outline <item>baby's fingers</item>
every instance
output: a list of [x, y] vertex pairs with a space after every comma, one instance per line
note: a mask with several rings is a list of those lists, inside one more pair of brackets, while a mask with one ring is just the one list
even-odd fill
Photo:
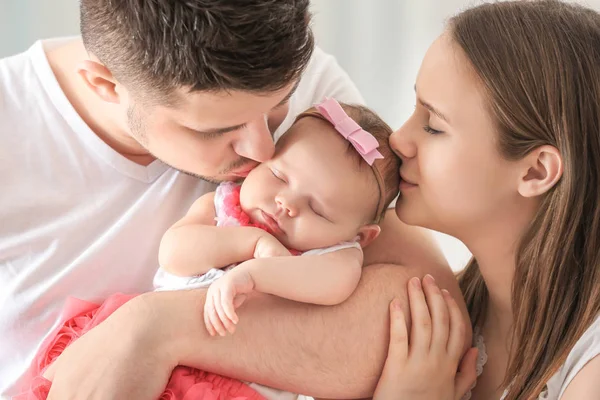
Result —
[[207, 295], [206, 301], [205, 303], [203, 316], [204, 318], [204, 322], [207, 329], [207, 330], [211, 336], [215, 336], [216, 335], [216, 331], [212, 324], [210, 317], [210, 315], [213, 311], [214, 309], [212, 295], [210, 291], [209, 291]]
[[239, 294], [235, 296], [234, 301], [234, 305], [233, 303], [234, 309], [235, 309], [239, 308], [245, 301], [247, 299], [247, 295], [245, 294]]
[[214, 294], [214, 305], [212, 309], [209, 313], [209, 317], [211, 322], [213, 326], [220, 336], [225, 336], [227, 332], [220, 318], [218, 310], [220, 306], [220, 291], [215, 289]]
[[224, 327], [229, 333], [233, 334], [235, 330], [235, 326], [234, 324], [227, 315], [224, 308], [228, 300], [226, 297], [226, 293], [224, 288], [220, 286], [219, 290], [219, 301], [215, 305], [216, 310], [219, 318]]
[[227, 328], [232, 334], [235, 329], [235, 325], [238, 321], [238, 317], [235, 311], [234, 304], [234, 298], [235, 294], [230, 287], [225, 287], [222, 291], [221, 303], [224, 315], [226, 317], [228, 325], [232, 326]]

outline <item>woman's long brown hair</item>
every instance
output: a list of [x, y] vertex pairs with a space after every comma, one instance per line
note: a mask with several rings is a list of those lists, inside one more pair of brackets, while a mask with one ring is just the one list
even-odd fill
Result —
[[[520, 240], [512, 289], [513, 325], [509, 363], [504, 384], [509, 389], [508, 400], [537, 398], [549, 378], [556, 373], [579, 338], [600, 313], [600, 14], [581, 6], [555, 1], [513, 1], [486, 4], [464, 11], [449, 22], [450, 35], [471, 63], [486, 91], [488, 106], [497, 126], [499, 150], [508, 159], [520, 159], [537, 147], [547, 144], [556, 147], [562, 155], [564, 171], [561, 179], [542, 199], [540, 207], [527, 232]], [[488, 301], [488, 293], [476, 260], [472, 260], [459, 278], [474, 325], [483, 324]]]

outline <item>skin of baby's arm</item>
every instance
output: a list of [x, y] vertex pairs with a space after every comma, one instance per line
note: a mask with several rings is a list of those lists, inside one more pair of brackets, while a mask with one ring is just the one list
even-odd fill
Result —
[[172, 274], [180, 276], [191, 276], [203, 274], [212, 268], [221, 268], [231, 264], [245, 261], [253, 258], [256, 246], [260, 239], [266, 236], [271, 236], [266, 232], [256, 227], [217, 227], [215, 219], [214, 192], [204, 195], [194, 202], [188, 213], [165, 233], [161, 241], [159, 249], [159, 263], [162, 269]]
[[351, 295], [357, 286], [361, 276], [363, 260], [362, 250], [355, 248], [348, 248], [320, 255], [311, 255], [292, 257], [276, 257], [248, 260], [235, 268], [247, 271], [253, 279], [255, 290], [300, 302], [324, 305], [335, 305], [343, 302]]

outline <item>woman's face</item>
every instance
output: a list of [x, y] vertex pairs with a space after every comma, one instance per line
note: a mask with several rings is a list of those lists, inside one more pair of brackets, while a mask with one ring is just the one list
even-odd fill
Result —
[[468, 60], [458, 45], [454, 44], [448, 34], [444, 34], [433, 43], [426, 54], [416, 80], [416, 104], [414, 113], [390, 139], [392, 147], [402, 159], [400, 193], [396, 211], [400, 219], [409, 224], [422, 226], [462, 238], [487, 223], [492, 223], [503, 214], [502, 210], [510, 210], [518, 199], [517, 184], [519, 172], [515, 163], [505, 159], [500, 155], [497, 145], [497, 133], [485, 103], [486, 99], [480, 83]]

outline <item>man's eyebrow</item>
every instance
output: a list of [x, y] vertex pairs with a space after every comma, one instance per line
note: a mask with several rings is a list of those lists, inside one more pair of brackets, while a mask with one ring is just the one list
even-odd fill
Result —
[[[418, 102], [424, 107], [435, 115], [439, 118], [445, 121], [449, 124], [450, 124], [449, 119], [437, 109], [435, 108], [430, 104], [418, 98]], [[414, 87], [415, 93], [416, 91], [416, 84]]]
[[232, 126], [220, 128], [206, 129], [200, 130], [196, 130], [196, 132], [203, 134], [210, 135], [214, 135], [223, 134], [244, 128], [247, 125], [244, 123]]
[[300, 79], [298, 79], [295, 84], [290, 91], [274, 108], [277, 108], [282, 106], [290, 100], [290, 99], [296, 91], [299, 86], [300, 82]]
[[[209, 135], [214, 135], [223, 134], [234, 131], [244, 128], [246, 123], [236, 125], [227, 127], [219, 128], [196, 130], [199, 133]], [[290, 91], [274, 108], [280, 107], [289, 101], [289, 100], [295, 92], [299, 86], [300, 80], [298, 80]]]

